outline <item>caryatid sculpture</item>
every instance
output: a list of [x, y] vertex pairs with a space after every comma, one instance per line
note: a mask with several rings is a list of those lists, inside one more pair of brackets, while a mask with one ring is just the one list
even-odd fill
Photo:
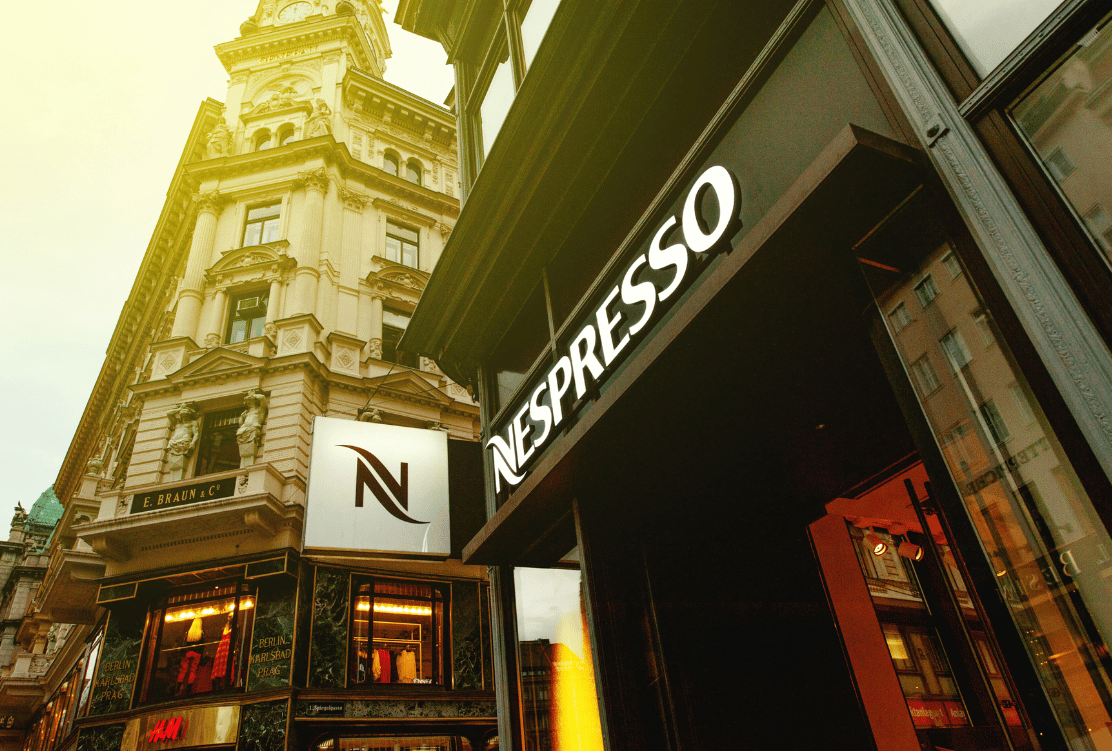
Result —
[[169, 422], [170, 436], [167, 446], [166, 462], [165, 466], [170, 475], [170, 480], [178, 480], [182, 478], [186, 461], [196, 446], [199, 438], [199, 415], [196, 409], [190, 404], [183, 403], [169, 410], [167, 417]]
[[263, 437], [263, 427], [265, 423], [268, 410], [268, 398], [261, 390], [253, 389], [244, 395], [245, 409], [240, 418], [240, 425], [236, 433], [241, 461], [240, 467], [245, 467], [255, 463], [256, 456]]

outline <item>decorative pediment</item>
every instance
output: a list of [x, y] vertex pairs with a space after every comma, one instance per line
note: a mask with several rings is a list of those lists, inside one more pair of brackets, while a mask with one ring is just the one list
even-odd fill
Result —
[[418, 269], [413, 268], [376, 256], [374, 260], [379, 267], [368, 274], [366, 281], [374, 288], [397, 293], [408, 293], [419, 296], [423, 290], [429, 278], [429, 274]]
[[365, 383], [369, 385], [372, 393], [377, 392], [380, 396], [408, 401], [415, 401], [445, 407], [453, 402], [453, 399], [436, 386], [412, 371], [400, 371], [378, 377], [366, 379]]
[[287, 255], [286, 250], [289, 244], [287, 240], [279, 240], [265, 245], [250, 246], [227, 251], [209, 270], [207, 275], [209, 283], [220, 287], [251, 280], [273, 280], [296, 266], [296, 261]]
[[170, 380], [176, 382], [188, 380], [211, 375], [218, 373], [227, 374], [237, 371], [248, 371], [261, 368], [267, 363], [267, 359], [254, 356], [223, 347], [219, 347], [208, 352], [184, 367], [169, 376]]

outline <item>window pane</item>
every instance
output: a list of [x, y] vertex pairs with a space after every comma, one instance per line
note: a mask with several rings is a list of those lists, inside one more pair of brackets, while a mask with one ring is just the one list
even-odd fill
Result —
[[[999, 339], [971, 360], [961, 330], [971, 332], [978, 326], [975, 316], [990, 313], [966, 274], [955, 278], [932, 304], [932, 314], [915, 320], [891, 338], [905, 363], [915, 363], [926, 351], [936, 362], [950, 360], [952, 369], [933, 396], [920, 400], [987, 562], [994, 572], [1001, 600], [1009, 610], [1055, 714], [1073, 748], [1095, 748], [1105, 741], [1112, 716], [1105, 698], [1112, 683], [1104, 656], [1112, 630], [1112, 600], [1107, 582], [1109, 538], [1070, 463], [1017, 368], [1005, 342]], [[925, 272], [944, 279], [944, 259], [953, 249], [949, 242], [923, 239], [916, 250], [905, 241], [877, 242], [870, 256], [905, 271], [870, 277], [878, 304], [885, 311], [917, 294], [914, 287]], [[946, 667], [939, 658], [935, 669], [936, 691], [948, 691], [953, 679], [938, 674]], [[920, 237], [938, 236], [925, 215], [914, 227]], [[923, 722], [937, 723], [935, 709], [923, 704]], [[930, 655], [935, 643], [921, 638], [924, 654]]]
[[1041, 84], [1016, 103], [1011, 114], [1090, 233], [1095, 246], [1112, 261], [1112, 221], [1105, 207], [1112, 206], [1112, 182], [1109, 178], [1109, 156], [1112, 152], [1112, 123], [1109, 119], [1109, 90], [1112, 83], [1112, 29], [1105, 25], [1085, 36], [1077, 50], [1053, 70]]
[[389, 235], [415, 243], [418, 242], [418, 231], [389, 221], [387, 223], [387, 231]]
[[279, 221], [276, 217], [263, 222], [260, 242], [265, 243], [272, 242], [279, 239]]
[[602, 751], [602, 741], [593, 663], [584, 616], [579, 570], [514, 568], [523, 731], [526, 736], [526, 749], [580, 749]]
[[242, 410], [232, 409], [204, 415], [204, 422], [198, 445], [198, 457], [195, 475], [197, 476], [240, 468], [240, 458], [236, 436]]
[[521, 22], [520, 30], [526, 67], [530, 66], [543, 39], [560, 0], [533, 0]]
[[357, 583], [352, 625], [351, 662], [348, 679], [354, 684], [442, 684], [444, 675], [442, 653], [444, 641], [444, 599], [439, 587], [423, 582], [400, 582], [388, 580]]
[[417, 267], [418, 257], [417, 247], [414, 243], [405, 242], [402, 246], [402, 264], [412, 267]]
[[401, 241], [388, 235], [386, 239], [386, 252], [385, 257], [389, 260], [396, 262], [401, 262]]
[[388, 153], [384, 155], [384, 160], [383, 169], [390, 174], [397, 176], [399, 169], [399, 164], [398, 159], [393, 155]]
[[[234, 593], [238, 585], [232, 584], [219, 590], [232, 596], [199, 600], [199, 594], [171, 599], [186, 600], [181, 604], [173, 604], [166, 608], [164, 616], [157, 610], [158, 645], [149, 669], [146, 696], [147, 700], [203, 694], [242, 685], [241, 654], [239, 647], [245, 632], [250, 630], [249, 619], [253, 613], [254, 603], [252, 596], [236, 597]], [[241, 618], [236, 619], [237, 610]]]
[[1061, 4], [1061, 0], [990, 0], [986, 2], [970, 2], [966, 0], [930, 0], [933, 5], [976, 71], [983, 77], [994, 68]]
[[246, 226], [242, 245], [246, 247], [260, 244], [261, 233], [262, 227], [261, 223], [253, 223]]
[[508, 60], [503, 60], [497, 67], [480, 106], [481, 131], [484, 157], [489, 154], [490, 149], [503, 124], [515, 96], [515, 91], [512, 70]]
[[279, 216], [280, 210], [280, 204], [275, 204], [257, 207], [249, 209], [247, 217], [248, 221]]

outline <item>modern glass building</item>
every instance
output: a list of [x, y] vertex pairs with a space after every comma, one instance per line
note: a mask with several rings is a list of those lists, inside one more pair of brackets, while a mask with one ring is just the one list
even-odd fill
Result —
[[958, 3], [947, 0], [803, 0], [799, 2], [402, 0], [397, 20], [442, 44], [454, 65], [464, 207], [399, 348], [426, 356], [480, 396], [488, 522], [463, 550], [463, 561], [490, 567], [500, 745], [513, 749], [650, 748], [1111, 749], [1112, 745], [1112, 485], [1112, 149], [1112, 37], [1107, 4], [1095, 2]]

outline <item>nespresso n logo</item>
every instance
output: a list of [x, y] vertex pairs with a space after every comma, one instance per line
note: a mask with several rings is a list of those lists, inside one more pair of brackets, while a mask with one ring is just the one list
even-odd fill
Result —
[[406, 514], [409, 505], [408, 494], [408, 463], [402, 462], [400, 466], [400, 479], [395, 479], [378, 458], [364, 448], [344, 444], [339, 446], [351, 449], [359, 454], [367, 463], [357, 459], [355, 507], [363, 507], [364, 488], [368, 488], [386, 511], [396, 518], [411, 524], [425, 524], [429, 523], [413, 519]]

